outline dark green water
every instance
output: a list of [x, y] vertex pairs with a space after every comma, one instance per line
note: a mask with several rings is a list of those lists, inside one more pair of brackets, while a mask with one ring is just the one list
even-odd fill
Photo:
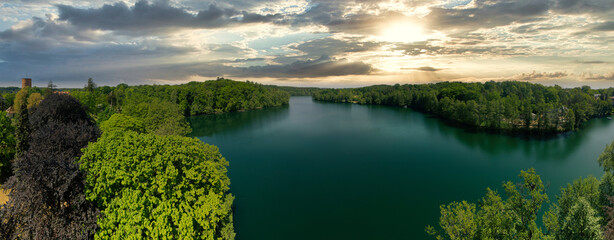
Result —
[[504, 180], [516, 180], [520, 170], [535, 167], [544, 182], [550, 183], [549, 196], [553, 201], [561, 186], [581, 176], [593, 175], [600, 177], [601, 171], [596, 160], [598, 156], [614, 137], [614, 121], [603, 119], [592, 120], [579, 132], [546, 140], [527, 139], [486, 133], [473, 133], [447, 125], [436, 119], [409, 109], [387, 107], [313, 102], [310, 97], [292, 97], [289, 107], [190, 118], [194, 135], [207, 143], [217, 145], [230, 164], [231, 191], [236, 196], [234, 218], [238, 240], [301, 239], [425, 239], [424, 226], [438, 224], [439, 205], [454, 201], [466, 200], [476, 202], [484, 193], [486, 187], [498, 188]]

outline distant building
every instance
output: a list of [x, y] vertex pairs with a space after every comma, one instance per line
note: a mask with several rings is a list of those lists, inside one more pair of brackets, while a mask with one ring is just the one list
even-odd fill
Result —
[[70, 95], [70, 92], [66, 91], [54, 91], [53, 94], [68, 95]]
[[597, 100], [599, 100], [601, 98], [601, 94], [594, 94], [594, 98]]
[[15, 114], [16, 112], [13, 107], [14, 106], [10, 106], [6, 111], [8, 117], [12, 118]]
[[28, 87], [32, 87], [32, 79], [30, 78], [22, 78], [22, 88]]
[[613, 105], [614, 105], [614, 96], [609, 98], [611, 99], [609, 100], [611, 100]]

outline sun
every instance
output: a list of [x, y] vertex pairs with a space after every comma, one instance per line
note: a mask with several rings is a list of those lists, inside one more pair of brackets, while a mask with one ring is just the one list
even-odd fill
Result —
[[424, 33], [424, 29], [418, 24], [411, 22], [395, 22], [395, 23], [384, 25], [379, 35], [378, 39], [389, 42], [412, 42], [423, 41], [428, 39], [428, 35]]

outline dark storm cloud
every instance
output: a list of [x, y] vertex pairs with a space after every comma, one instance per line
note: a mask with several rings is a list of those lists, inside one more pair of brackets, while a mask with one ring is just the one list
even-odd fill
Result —
[[611, 12], [614, 8], [614, 1], [608, 0], [557, 0], [553, 6], [553, 10], [558, 13], [572, 14], [595, 13], [602, 13]]
[[352, 62], [342, 59], [338, 60], [330, 58], [326, 56], [322, 56], [321, 58], [314, 60], [297, 61], [291, 64], [279, 65], [252, 66], [250, 67], [235, 67], [222, 65], [216, 62], [185, 64], [173, 64], [162, 67], [157, 67], [144, 71], [137, 71], [147, 73], [147, 78], [167, 79], [172, 80], [177, 79], [181, 76], [184, 78], [195, 75], [207, 77], [220, 76], [239, 78], [257, 78], [261, 77], [276, 78], [309, 78], [335, 76], [358, 75], [364, 75], [376, 71], [370, 65], [362, 62]]
[[199, 11], [195, 16], [184, 9], [172, 6], [166, 1], [158, 1], [153, 3], [143, 0], [139, 0], [134, 6], [130, 7], [123, 2], [119, 2], [112, 5], [105, 5], [99, 8], [81, 9], [65, 5], [57, 5], [60, 15], [60, 20], [65, 20], [76, 26], [84, 28], [118, 31], [124, 34], [132, 35], [150, 32], [171, 31], [180, 28], [219, 28], [237, 24], [280, 21], [283, 16], [279, 14], [270, 15], [261, 15], [244, 11], [240, 11], [230, 8], [221, 8], [213, 4], [209, 5], [207, 9]]
[[371, 65], [361, 62], [351, 62], [344, 59], [339, 60], [333, 59], [323, 54], [319, 59], [313, 60], [297, 61], [293, 63], [285, 65], [254, 66], [246, 68], [236, 68], [231, 75], [237, 77], [289, 77], [302, 78], [321, 77], [334, 76], [357, 75], [365, 75], [374, 71]]
[[608, 21], [610, 22], [606, 22], [599, 24], [592, 28], [593, 31], [614, 31], [614, 21]]
[[442, 29], [464, 31], [471, 31], [482, 28], [489, 28], [517, 23], [540, 21], [550, 8], [550, 1], [546, 0], [523, 0], [515, 1], [507, 0], [501, 1], [475, 0], [475, 8], [459, 9], [437, 8], [431, 8], [431, 13], [426, 16], [427, 21], [430, 26], [435, 29]]
[[[265, 3], [274, 4], [279, 1], [221, 1], [188, 1], [179, 3], [181, 7], [172, 6], [166, 1], [158, 1], [151, 3], [145, 0], [140, 0], [131, 7], [122, 2], [103, 6], [99, 8], [81, 9], [65, 5], [57, 5], [61, 20], [66, 20], [75, 25], [85, 28], [117, 31], [122, 34], [137, 35], [170, 31], [180, 28], [218, 28], [247, 23], [271, 23], [296, 26], [315, 25], [326, 26], [331, 33], [339, 32], [366, 35], [376, 34], [380, 31], [382, 23], [404, 20], [423, 21], [432, 29], [456, 32], [468, 32], [482, 28], [489, 28], [517, 23], [529, 23], [543, 21], [551, 9], [567, 14], [601, 12], [614, 8], [614, 1], [606, 0], [476, 0], [472, 8], [454, 8], [430, 7], [431, 12], [423, 19], [405, 16], [402, 9], [397, 10], [381, 9], [374, 0], [341, 1], [323, 0], [312, 0], [305, 11], [299, 14], [265, 14], [249, 13], [246, 9]], [[517, 33], [534, 33], [548, 28], [526, 25], [512, 30]], [[348, 14], [348, 8], [358, 3], [367, 8]], [[409, 5], [426, 4], [421, 1], [410, 1]], [[378, 15], [366, 10], [380, 9]], [[199, 13], [193, 14], [189, 10]]]
[[[22, 43], [27, 41], [42, 40], [67, 41], [95, 41], [95, 40], [88, 31], [82, 31], [69, 24], [63, 24], [45, 20], [38, 17], [33, 17], [30, 25], [16, 29], [9, 29], [0, 32], [0, 41], [17, 41]], [[41, 44], [42, 47], [52, 44], [50, 43]]]
[[266, 3], [271, 4], [275, 4], [286, 0], [248, 0], [250, 1], [242, 0], [227, 0], [223, 1], [209, 0], [187, 0], [185, 1], [181, 1], [180, 4], [191, 10], [198, 10], [206, 8], [212, 4], [216, 4], [221, 7], [232, 8], [243, 10], [248, 10]]

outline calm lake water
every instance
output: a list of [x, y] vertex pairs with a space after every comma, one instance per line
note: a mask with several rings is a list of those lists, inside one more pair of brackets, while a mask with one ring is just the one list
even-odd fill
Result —
[[238, 240], [302, 239], [426, 239], [424, 228], [427, 224], [436, 225], [439, 217], [439, 205], [462, 200], [476, 202], [484, 195], [486, 187], [500, 188], [502, 182], [508, 180], [519, 181], [518, 175], [521, 170], [534, 167], [545, 183], [549, 183], [548, 196], [553, 200], [561, 187], [581, 176], [593, 175], [600, 178], [602, 172], [596, 160], [605, 147], [614, 139], [614, 121], [603, 119], [591, 120], [578, 132], [545, 140], [530, 139], [478, 132], [471, 132], [448, 125], [437, 119], [410, 109], [316, 102], [309, 97], [292, 97], [288, 107], [218, 115], [200, 116], [189, 119], [193, 129], [192, 135], [209, 144], [217, 145], [230, 164], [231, 191], [236, 196], [234, 218]]

